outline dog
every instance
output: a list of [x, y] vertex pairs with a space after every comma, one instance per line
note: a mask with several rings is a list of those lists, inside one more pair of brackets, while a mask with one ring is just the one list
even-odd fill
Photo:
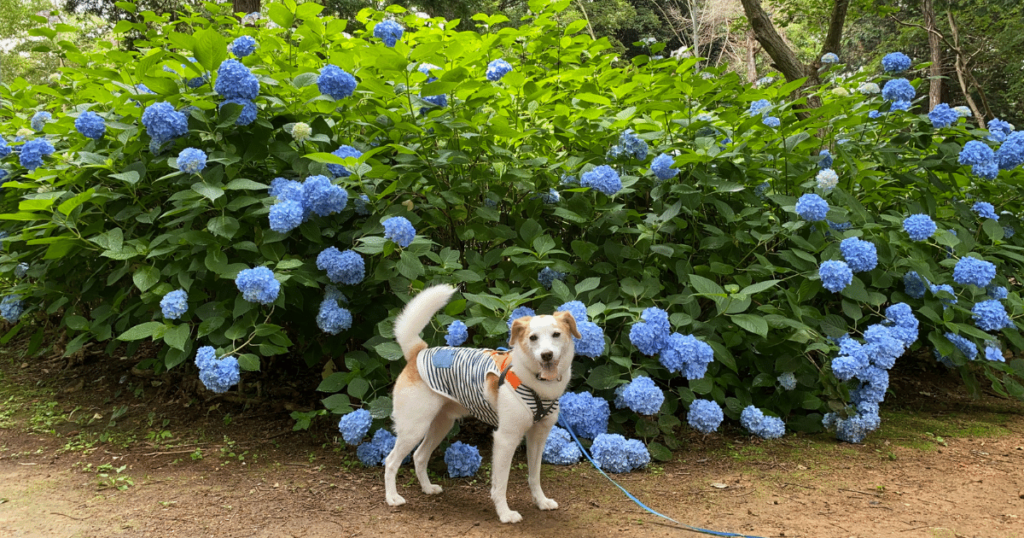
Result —
[[573, 337], [582, 337], [570, 312], [519, 318], [510, 327], [509, 352], [453, 347], [428, 347], [419, 334], [437, 312], [447, 304], [456, 290], [452, 286], [440, 285], [425, 289], [408, 303], [395, 322], [394, 334], [407, 362], [396, 381], [393, 393], [393, 418], [396, 436], [394, 448], [385, 459], [385, 489], [387, 504], [394, 507], [406, 502], [396, 489], [396, 474], [403, 460], [416, 447], [413, 457], [415, 472], [423, 492], [429, 495], [442, 493], [442, 488], [428, 480], [427, 466], [430, 456], [450, 431], [455, 420], [472, 415], [496, 427], [494, 435], [491, 496], [501, 523], [515, 523], [522, 520], [520, 513], [510, 509], [505, 496], [513, 454], [525, 435], [527, 444], [528, 482], [535, 503], [540, 510], [556, 510], [559, 504], [545, 495], [540, 484], [541, 460], [547, 438], [558, 417], [558, 400], [568, 385], [574, 353]]

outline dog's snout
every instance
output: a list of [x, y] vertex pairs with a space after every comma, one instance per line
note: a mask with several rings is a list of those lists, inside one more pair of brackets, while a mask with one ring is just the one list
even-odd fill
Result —
[[541, 353], [541, 357], [543, 361], [551, 361], [553, 358], [553, 352], [549, 351], [546, 351]]

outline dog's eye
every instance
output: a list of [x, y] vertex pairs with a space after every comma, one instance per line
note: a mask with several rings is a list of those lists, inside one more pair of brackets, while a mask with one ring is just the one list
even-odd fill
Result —
[[556, 332], [552, 334], [553, 338], [557, 338], [560, 337], [560, 332]]
[[529, 339], [532, 341], [536, 341], [538, 337], [536, 336], [538, 335], [531, 335]]

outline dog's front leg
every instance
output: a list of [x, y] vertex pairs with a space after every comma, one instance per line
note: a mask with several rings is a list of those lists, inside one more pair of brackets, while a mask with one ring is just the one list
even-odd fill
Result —
[[536, 424], [528, 430], [526, 435], [528, 467], [528, 480], [531, 492], [537, 506], [541, 510], [553, 510], [558, 508], [557, 502], [545, 496], [540, 484], [542, 459], [546, 441], [557, 418], [557, 414], [553, 417], [549, 415], [542, 421]]
[[522, 517], [519, 512], [511, 510], [508, 505], [506, 496], [508, 480], [512, 458], [517, 447], [522, 438], [521, 430], [517, 428], [498, 427], [494, 434], [494, 444], [491, 480], [492, 480], [491, 496], [500, 520], [504, 523], [516, 523], [521, 521]]

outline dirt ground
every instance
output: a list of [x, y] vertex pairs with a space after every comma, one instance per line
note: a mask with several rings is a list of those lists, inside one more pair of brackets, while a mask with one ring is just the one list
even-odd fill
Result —
[[[133, 375], [130, 361], [94, 361], [69, 368], [29, 366], [9, 351], [0, 351], [0, 537], [206, 537], [471, 536], [696, 536], [639, 508], [587, 464], [543, 467], [545, 493], [560, 503], [558, 511], [540, 512], [531, 503], [522, 448], [513, 464], [508, 503], [525, 517], [520, 525], [501, 525], [489, 499], [488, 468], [472, 479], [446, 479], [443, 460], [436, 454], [430, 470], [445, 492], [429, 497], [421, 493], [409, 468], [399, 474], [399, 489], [409, 503], [393, 510], [384, 503], [382, 468], [364, 468], [322, 417], [308, 431], [292, 432], [289, 395], [246, 404], [194, 396], [187, 379]], [[764, 537], [1024, 537], [1024, 405], [988, 397], [978, 400], [967, 399], [953, 378], [937, 374], [922, 382], [916, 374], [893, 378], [897, 399], [883, 406], [883, 427], [861, 445], [842, 444], [826, 435], [791, 434], [778, 441], [758, 441], [731, 427], [707, 437], [681, 431], [684, 445], [672, 461], [652, 464], [646, 471], [614, 476], [622, 485], [654, 509], [688, 525]], [[490, 445], [484, 430], [467, 423], [460, 439], [479, 445], [487, 463]]]

